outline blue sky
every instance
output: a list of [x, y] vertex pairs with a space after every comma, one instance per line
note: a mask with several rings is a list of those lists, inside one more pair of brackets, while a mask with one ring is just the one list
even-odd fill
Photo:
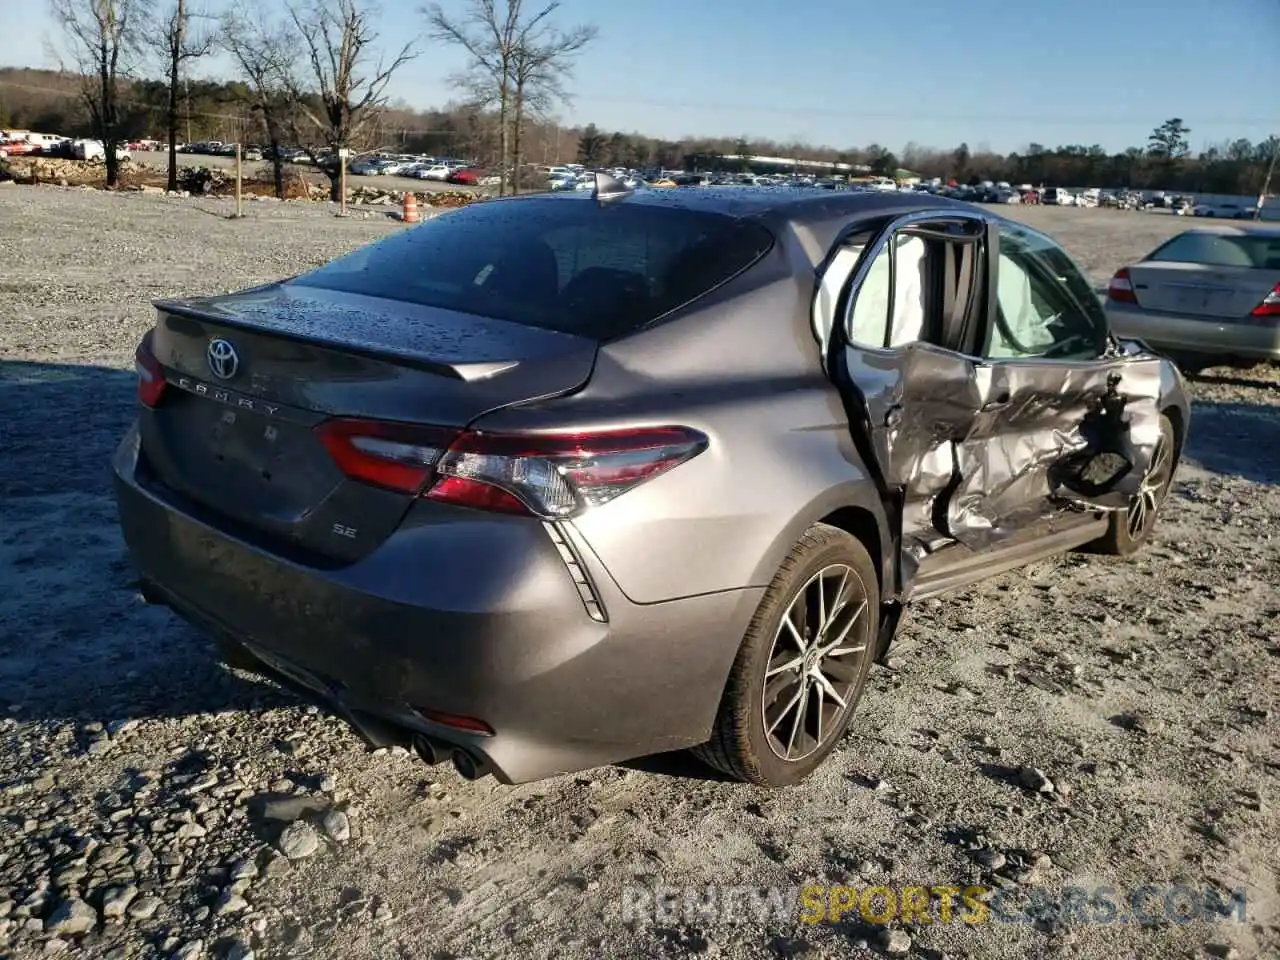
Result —
[[[686, 0], [670, 3], [563, 0], [559, 14], [562, 24], [595, 23], [601, 36], [577, 63], [573, 102], [561, 111], [562, 121], [673, 138], [689, 135], [744, 135], [845, 147], [880, 143], [896, 151], [909, 141], [948, 148], [966, 140], [971, 148], [1022, 149], [1026, 144], [1099, 143], [1111, 151], [1144, 142], [1152, 127], [1175, 115], [1190, 125], [1193, 148], [1241, 135], [1257, 141], [1280, 131], [1280, 0], [922, 0], [909, 4], [824, 0]], [[447, 78], [461, 66], [457, 52], [424, 40], [421, 55], [396, 78], [391, 93], [415, 107], [440, 105], [453, 96]], [[0, 39], [0, 65], [54, 66], [44, 40], [55, 35], [37, 0], [23, 4], [25, 19], [8, 18]], [[419, 0], [381, 0], [382, 41], [388, 46], [423, 32]], [[200, 66], [200, 73], [225, 74], [226, 62], [212, 59]], [[464, 0], [443, 0], [447, 11], [460, 9]]]

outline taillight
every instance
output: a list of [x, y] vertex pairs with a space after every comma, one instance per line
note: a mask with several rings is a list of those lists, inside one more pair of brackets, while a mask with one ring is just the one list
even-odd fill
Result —
[[335, 419], [323, 423], [315, 430], [341, 471], [350, 478], [402, 493], [419, 494], [432, 475], [432, 468], [457, 434], [453, 431], [392, 422], [355, 419]]
[[162, 367], [151, 351], [150, 346], [150, 333], [139, 344], [135, 353], [135, 366], [138, 379], [137, 390], [139, 401], [148, 407], [153, 408], [157, 406], [165, 390], [166, 384]]
[[358, 419], [335, 419], [321, 424], [316, 431], [343, 473], [354, 479], [403, 493], [418, 494], [433, 500], [481, 510], [557, 519], [572, 516], [590, 507], [602, 505], [699, 454], [708, 445], [705, 435], [681, 426], [566, 434], [491, 434]]
[[524, 513], [548, 519], [564, 518], [603, 504], [689, 460], [707, 447], [707, 437], [691, 429], [671, 426], [579, 434], [539, 435], [508, 435], [473, 432], [460, 435], [436, 467], [441, 479], [425, 493], [430, 499], [489, 510]]
[[1111, 279], [1108, 290], [1108, 298], [1114, 302], [1138, 303], [1128, 268], [1121, 268]]
[[1267, 296], [1249, 315], [1254, 318], [1280, 318], [1280, 282], [1273, 289]]

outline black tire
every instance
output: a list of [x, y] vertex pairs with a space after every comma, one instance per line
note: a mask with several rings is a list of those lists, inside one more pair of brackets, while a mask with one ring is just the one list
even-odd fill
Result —
[[[748, 628], [723, 693], [711, 739], [693, 752], [706, 763], [733, 778], [763, 786], [778, 787], [797, 784], [815, 770], [839, 743], [860, 700], [875, 650], [879, 627], [879, 590], [875, 566], [863, 545], [853, 536], [830, 525], [816, 524], [808, 529], [787, 555], [766, 592]], [[811, 654], [803, 655], [797, 637], [815, 641], [810, 623], [819, 599], [828, 609], [826, 619], [830, 625], [826, 647], [810, 646]], [[773, 664], [773, 700], [766, 706], [766, 679]], [[765, 727], [767, 714], [778, 733], [772, 737]]]
[[[1151, 537], [1161, 508], [1165, 502], [1175, 474], [1178, 460], [1177, 438], [1173, 424], [1168, 416], [1160, 414], [1160, 437], [1152, 460], [1153, 466], [1144, 482], [1144, 491], [1134, 498], [1134, 503], [1129, 508], [1110, 514], [1108, 532], [1088, 546], [1092, 552], [1115, 556], [1129, 556], [1141, 548]], [[1141, 514], [1136, 514], [1139, 499], [1146, 499]]]

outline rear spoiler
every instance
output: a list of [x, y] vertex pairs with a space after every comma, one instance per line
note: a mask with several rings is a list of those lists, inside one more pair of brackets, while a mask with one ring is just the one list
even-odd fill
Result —
[[181, 300], [157, 299], [151, 305], [160, 313], [173, 319], [215, 323], [258, 335], [291, 342], [298, 342], [380, 361], [388, 362], [424, 372], [466, 382], [488, 379], [511, 370], [519, 365], [519, 360], [505, 360], [470, 363], [445, 363], [412, 351], [389, 351], [362, 344], [275, 330], [269, 326], [252, 322], [233, 314], [202, 308]]

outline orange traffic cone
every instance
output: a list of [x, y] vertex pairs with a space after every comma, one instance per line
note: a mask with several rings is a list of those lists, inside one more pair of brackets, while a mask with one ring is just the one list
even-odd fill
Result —
[[407, 224], [415, 224], [420, 222], [420, 218], [418, 210], [416, 195], [410, 191], [406, 191], [404, 195], [403, 202], [402, 221]]

